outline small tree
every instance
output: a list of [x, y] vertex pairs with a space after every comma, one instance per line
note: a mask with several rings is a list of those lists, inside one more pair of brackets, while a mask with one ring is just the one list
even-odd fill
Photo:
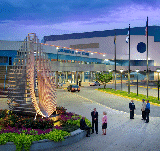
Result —
[[106, 83], [110, 82], [112, 79], [112, 73], [105, 74], [99, 73], [97, 74], [96, 75], [96, 80], [102, 83], [103, 83], [104, 87], [105, 90], [106, 87]]

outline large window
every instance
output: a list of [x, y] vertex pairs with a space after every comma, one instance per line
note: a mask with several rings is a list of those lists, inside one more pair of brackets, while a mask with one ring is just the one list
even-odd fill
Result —
[[0, 63], [7, 63], [8, 61], [8, 57], [0, 56]]

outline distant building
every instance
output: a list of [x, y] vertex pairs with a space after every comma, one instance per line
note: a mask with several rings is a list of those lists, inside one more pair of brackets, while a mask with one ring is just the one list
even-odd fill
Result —
[[[84, 81], [94, 81], [96, 72], [107, 72], [110, 68], [114, 72], [115, 62], [115, 46], [114, 41], [115, 33], [116, 31], [116, 50], [117, 80], [120, 80], [120, 74], [118, 74], [119, 70], [123, 68], [124, 70], [123, 76], [123, 80], [127, 80], [127, 74], [129, 61], [128, 60], [129, 56], [128, 53], [129, 47], [127, 42], [126, 44], [126, 37], [129, 29], [118, 29], [114, 30], [98, 31], [82, 33], [77, 33], [61, 35], [57, 35], [45, 36], [41, 42], [46, 43], [41, 45], [43, 48], [51, 62], [52, 70], [54, 72], [53, 75], [57, 75], [59, 78], [59, 82], [63, 82], [67, 81], [71, 82], [75, 82], [76, 78], [83, 82]], [[136, 76], [137, 76], [135, 71], [137, 68], [141, 71], [139, 75], [139, 80], [144, 80], [146, 77], [147, 62], [146, 60], [147, 56], [146, 51], [146, 45], [147, 39], [145, 36], [145, 27], [138, 27], [134, 28], [131, 28], [130, 33], [131, 33], [130, 42], [130, 48], [131, 59], [130, 63], [131, 67], [131, 80], [136, 80]], [[160, 26], [149, 26], [149, 46], [148, 50], [149, 54], [149, 71], [150, 69], [149, 77], [151, 81], [157, 79], [157, 74], [155, 74], [156, 69], [160, 66], [160, 60], [159, 62], [160, 54]], [[22, 41], [6, 41], [0, 40], [0, 66], [6, 66], [12, 66], [19, 49], [21, 49]], [[5, 68], [3, 67], [4, 73], [5, 75]]]
[[[76, 49], [82, 49], [86, 51], [90, 52], [90, 54], [89, 55], [94, 57], [94, 58], [98, 58], [99, 56], [95, 53], [91, 54], [91, 52], [106, 53], [105, 57], [100, 58], [103, 59], [107, 59], [111, 60], [114, 59], [114, 52], [115, 48], [114, 43], [114, 36], [116, 31], [116, 49], [117, 53], [116, 56], [118, 60], [128, 60], [129, 56], [128, 58], [129, 48], [128, 43], [126, 43], [126, 38], [128, 31], [128, 29], [117, 29], [115, 30], [96, 31], [92, 32], [78, 33], [60, 35], [56, 35], [44, 36], [44, 42], [47, 44]], [[146, 47], [147, 39], [145, 36], [145, 27], [138, 27], [134, 28], [131, 28], [130, 31], [130, 46], [131, 60], [146, 60], [147, 57], [146, 52]], [[159, 66], [160, 64], [159, 57], [160, 59], [160, 26], [149, 26], [148, 28], [149, 34], [148, 43], [149, 41], [149, 46], [148, 50], [149, 54], [149, 60], [153, 60], [155, 62], [151, 65]], [[134, 61], [137, 66], [140, 62], [138, 61]]]

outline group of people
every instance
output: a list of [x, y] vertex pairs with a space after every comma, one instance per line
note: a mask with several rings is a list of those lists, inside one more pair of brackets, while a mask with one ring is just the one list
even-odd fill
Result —
[[[142, 113], [142, 120], [147, 121], [144, 123], [148, 123], [149, 121], [150, 106], [149, 100], [148, 99], [145, 103], [145, 99], [142, 99], [142, 105], [141, 109]], [[130, 119], [134, 119], [134, 110], [136, 109], [134, 103], [132, 99], [130, 103], [129, 102], [130, 114]]]
[[[93, 108], [95, 109], [91, 112], [92, 120], [92, 127], [87, 126], [85, 120], [85, 119], [84, 115], [80, 121], [80, 129], [85, 130], [87, 130], [87, 134], [86, 137], [90, 137], [90, 129], [92, 129], [92, 133], [91, 134], [95, 133], [94, 132], [94, 126], [95, 128], [96, 134], [98, 134], [98, 111], [97, 113], [96, 108]], [[107, 121], [107, 113], [105, 112], [103, 112], [102, 125], [102, 130], [103, 134], [101, 135], [106, 135]]]
[[[87, 126], [86, 121], [85, 123], [85, 119], [84, 115], [80, 121], [80, 129], [85, 130], [87, 130], [87, 135], [85, 136], [90, 137], [90, 131], [92, 128], [92, 132], [91, 134], [95, 133], [94, 132], [94, 126], [95, 128], [96, 134], [98, 134], [98, 111], [97, 113], [96, 108], [93, 108], [95, 109], [91, 112], [92, 120], [92, 127]], [[147, 121], [144, 123], [148, 123], [149, 121], [150, 105], [149, 100], [146, 101], [146, 103], [144, 99], [142, 99], [142, 105], [141, 109], [142, 113], [142, 120], [143, 120]], [[102, 125], [102, 135], [106, 135], [107, 121], [107, 113], [105, 112], [103, 112]], [[130, 103], [129, 102], [130, 114], [130, 119], [134, 119], [134, 110], [136, 109], [134, 103], [132, 99]]]

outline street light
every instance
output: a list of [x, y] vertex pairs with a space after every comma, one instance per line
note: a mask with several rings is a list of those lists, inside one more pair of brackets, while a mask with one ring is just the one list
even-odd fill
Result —
[[159, 77], [160, 69], [159, 67], [156, 71], [158, 72], [158, 101], [159, 99]]
[[137, 75], [137, 97], [138, 95], [138, 75], [139, 69], [136, 69]]
[[56, 47], [57, 51], [57, 62], [58, 60], [58, 51], [59, 47]]
[[109, 69], [109, 71], [108, 69], [109, 73], [113, 70]]
[[121, 92], [122, 90], [122, 75], [123, 69], [120, 69], [121, 75]]

